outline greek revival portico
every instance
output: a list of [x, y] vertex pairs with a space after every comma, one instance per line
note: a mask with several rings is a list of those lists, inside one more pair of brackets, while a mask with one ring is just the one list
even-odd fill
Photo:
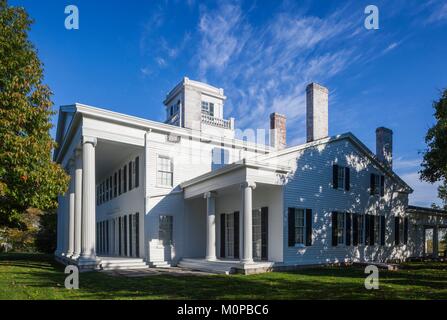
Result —
[[[211, 263], [220, 260], [217, 254], [219, 250], [217, 242], [217, 223], [218, 219], [217, 215], [223, 213], [217, 211], [217, 201], [226, 194], [239, 194], [240, 203], [236, 206], [239, 213], [239, 263], [243, 266], [254, 264], [253, 253], [253, 224], [252, 226], [254, 205], [253, 196], [256, 189], [260, 186], [263, 191], [283, 185], [286, 173], [290, 170], [288, 167], [243, 160], [206, 174], [181, 184], [184, 192], [184, 199], [187, 201], [193, 199], [202, 198], [206, 203], [206, 246], [205, 259]], [[271, 211], [271, 215], [276, 214], [279, 220], [282, 220], [281, 215], [281, 210], [275, 210], [280, 212]], [[225, 245], [220, 242], [220, 246]]]
[[79, 266], [87, 268], [95, 267], [97, 261], [95, 247], [95, 221], [96, 217], [95, 213], [96, 209], [95, 190], [95, 149], [97, 145], [97, 138], [83, 135], [79, 146], [74, 151], [72, 157], [68, 160], [66, 169], [70, 176], [70, 181], [69, 188], [66, 194], [59, 197], [58, 220], [57, 245], [56, 256], [64, 260], [76, 262]]

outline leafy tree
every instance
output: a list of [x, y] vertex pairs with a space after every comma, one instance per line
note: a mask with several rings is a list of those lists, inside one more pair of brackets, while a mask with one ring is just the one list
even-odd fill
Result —
[[49, 132], [52, 126], [50, 119], [53, 114], [50, 88], [43, 83], [43, 67], [38, 57], [36, 50], [28, 38], [28, 33], [32, 22], [23, 8], [9, 6], [6, 0], [0, 0], [0, 225], [11, 227], [26, 228], [26, 224], [22, 220], [24, 214], [28, 208], [37, 208], [44, 211], [57, 207], [57, 195], [65, 192], [68, 182], [68, 177], [62, 168], [51, 160], [51, 151], [56, 145]]
[[443, 200], [445, 209], [447, 209], [447, 88], [442, 93], [440, 99], [432, 104], [435, 111], [434, 116], [436, 120], [435, 125], [428, 130], [425, 140], [428, 147], [423, 154], [423, 158], [421, 174], [421, 179], [431, 183], [434, 183], [440, 181], [442, 183], [438, 190], [438, 197]]

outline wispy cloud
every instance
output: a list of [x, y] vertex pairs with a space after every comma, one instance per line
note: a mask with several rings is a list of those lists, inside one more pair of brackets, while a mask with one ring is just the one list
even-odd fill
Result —
[[434, 203], [440, 205], [441, 203], [440, 199], [436, 197], [437, 193], [437, 189], [440, 183], [431, 184], [420, 180], [418, 172], [414, 172], [410, 173], [401, 175], [401, 178], [414, 189], [414, 193], [410, 195], [410, 204], [418, 205], [423, 206], [430, 206]]

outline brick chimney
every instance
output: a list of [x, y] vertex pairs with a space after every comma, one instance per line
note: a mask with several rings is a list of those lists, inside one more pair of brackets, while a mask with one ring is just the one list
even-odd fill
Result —
[[386, 166], [392, 170], [392, 158], [393, 136], [393, 131], [390, 129], [384, 127], [380, 127], [376, 129], [376, 154], [378, 159]]
[[270, 143], [272, 147], [281, 150], [285, 148], [286, 148], [286, 118], [284, 115], [277, 113], [272, 113], [270, 116], [270, 128], [271, 132], [270, 136], [271, 140]]
[[312, 83], [307, 86], [306, 91], [306, 107], [307, 115], [306, 119], [307, 129], [307, 142], [311, 142], [320, 139], [328, 137], [328, 89], [316, 83]]

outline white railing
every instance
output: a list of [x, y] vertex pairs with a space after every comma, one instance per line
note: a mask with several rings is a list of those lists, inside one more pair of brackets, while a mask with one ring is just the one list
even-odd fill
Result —
[[232, 129], [231, 126], [231, 121], [229, 120], [222, 119], [211, 116], [205, 113], [202, 113], [201, 119], [203, 123], [207, 124], [208, 125], [214, 126], [226, 129]]

